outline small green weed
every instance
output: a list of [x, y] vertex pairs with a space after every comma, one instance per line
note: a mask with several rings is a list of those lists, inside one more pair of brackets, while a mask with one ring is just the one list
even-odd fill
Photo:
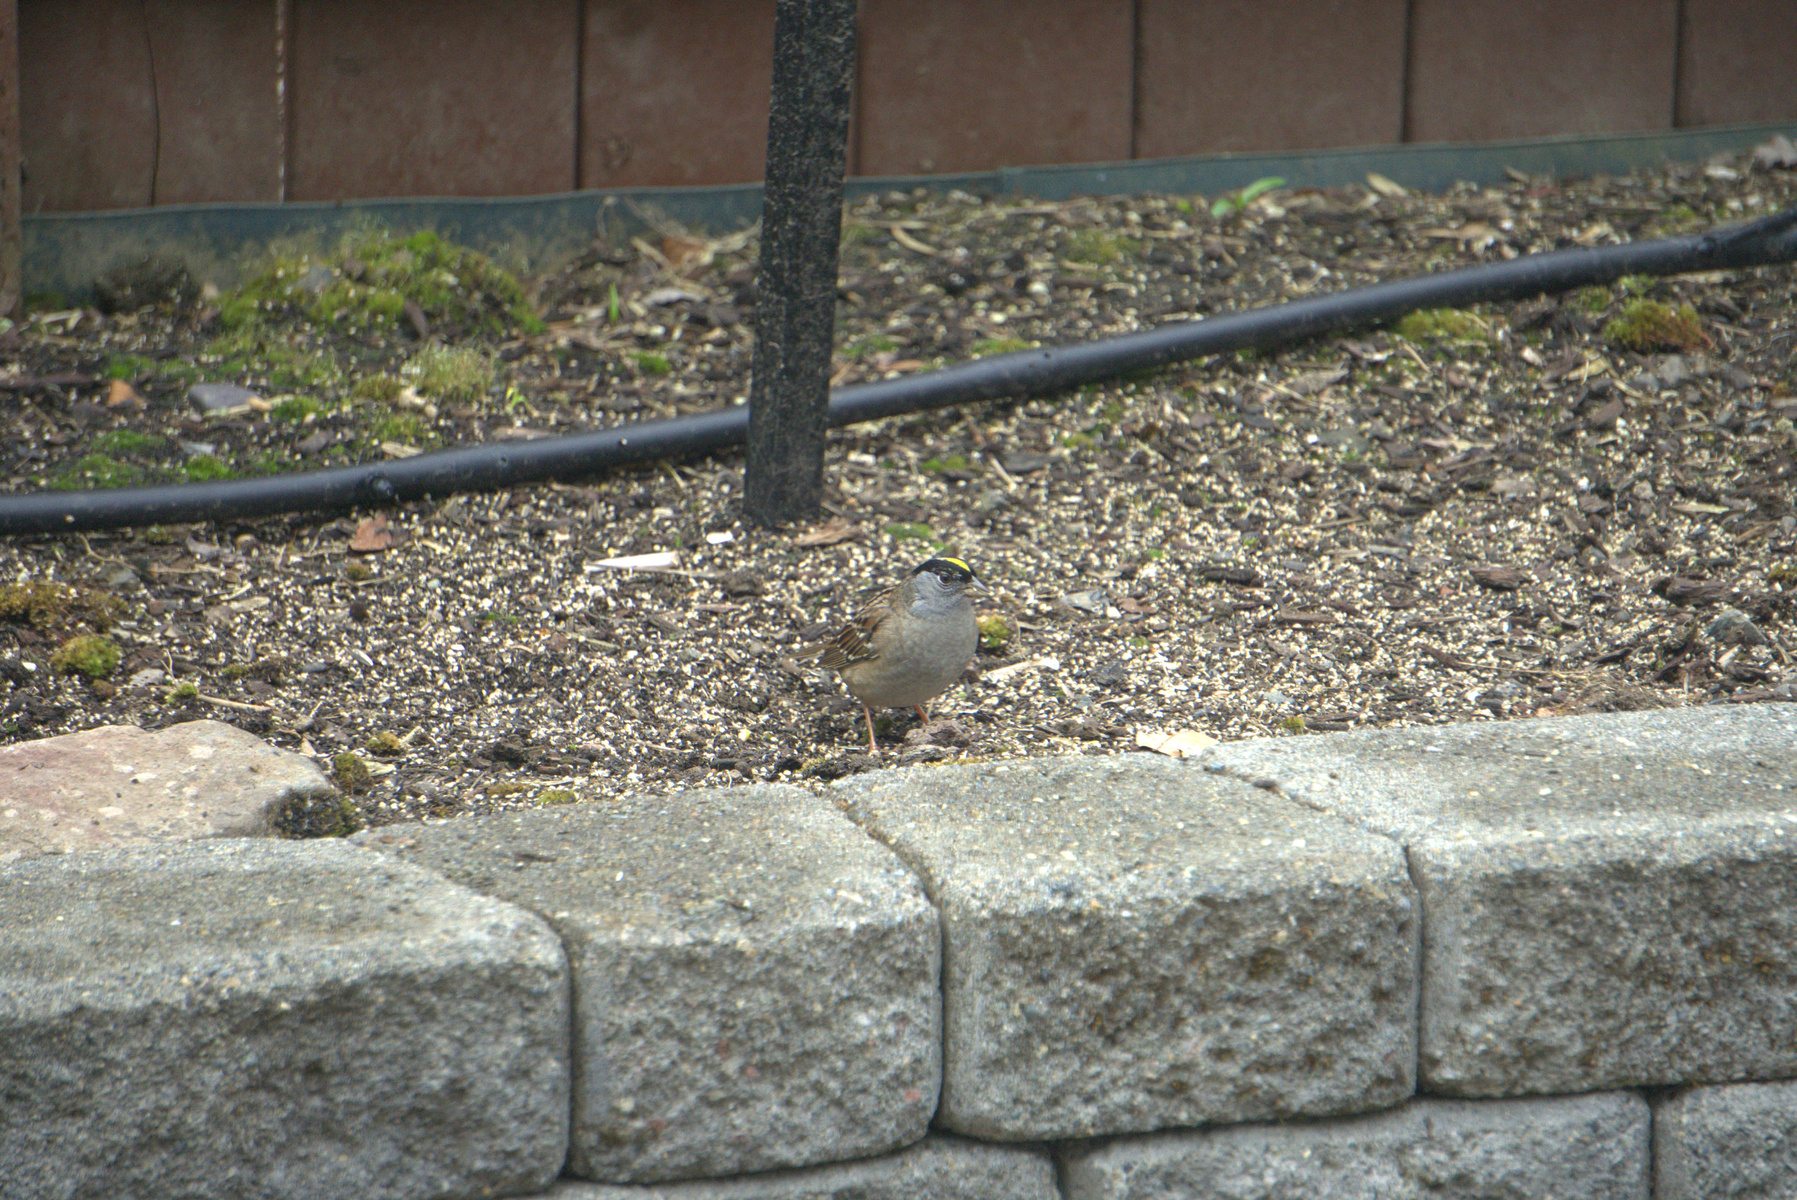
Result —
[[1257, 198], [1270, 191], [1285, 186], [1285, 180], [1280, 177], [1264, 177], [1254, 181], [1238, 191], [1218, 198], [1211, 206], [1211, 215], [1218, 218], [1231, 214], [1238, 214]]

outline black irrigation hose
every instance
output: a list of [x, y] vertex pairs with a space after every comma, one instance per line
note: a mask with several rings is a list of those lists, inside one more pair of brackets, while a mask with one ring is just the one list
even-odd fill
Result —
[[[1662, 275], [1773, 264], [1797, 259], [1797, 208], [1759, 220], [1702, 234], [1598, 248], [1557, 251], [1388, 283], [1096, 341], [996, 355], [936, 371], [837, 390], [830, 400], [829, 423], [833, 427], [981, 400], [1039, 395], [1196, 357], [1279, 344], [1384, 323], [1413, 310], [1517, 299], [1611, 282], [1625, 275]], [[343, 510], [556, 479], [581, 479], [625, 464], [707, 455], [744, 442], [749, 421], [746, 406], [522, 443], [483, 444], [387, 462], [244, 480], [0, 497], [0, 535], [21, 535], [260, 517], [287, 512]]]

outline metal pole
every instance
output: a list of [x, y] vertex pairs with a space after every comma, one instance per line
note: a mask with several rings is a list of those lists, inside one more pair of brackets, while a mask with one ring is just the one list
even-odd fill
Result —
[[777, 0], [765, 191], [756, 302], [756, 341], [751, 385], [744, 509], [749, 520], [769, 526], [810, 519], [820, 508], [848, 123], [854, 60], [856, 0]]

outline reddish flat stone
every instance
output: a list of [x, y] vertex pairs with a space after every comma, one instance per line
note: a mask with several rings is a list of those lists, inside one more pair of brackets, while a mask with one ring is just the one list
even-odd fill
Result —
[[0, 747], [0, 863], [37, 855], [141, 843], [213, 837], [273, 836], [275, 815], [290, 801], [330, 795], [334, 790], [322, 771], [306, 757], [273, 746], [247, 732], [216, 721], [201, 720], [151, 732], [132, 726], [106, 726], [88, 731]]

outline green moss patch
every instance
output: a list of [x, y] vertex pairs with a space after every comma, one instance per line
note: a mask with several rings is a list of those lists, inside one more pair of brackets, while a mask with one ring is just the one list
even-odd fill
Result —
[[236, 478], [236, 472], [216, 456], [208, 454], [197, 454], [188, 458], [182, 466], [182, 472], [189, 482], [206, 482]]
[[84, 625], [96, 631], [109, 629], [126, 607], [114, 596], [94, 589], [51, 582], [24, 582], [0, 586], [0, 619], [29, 625], [40, 630], [69, 630]]
[[141, 453], [162, 448], [167, 444], [164, 438], [127, 429], [108, 431], [95, 438], [92, 444], [95, 451], [103, 455]]
[[337, 786], [346, 792], [357, 793], [364, 791], [372, 784], [373, 775], [365, 761], [353, 752], [341, 752], [332, 757], [333, 778]]
[[66, 639], [51, 656], [51, 665], [57, 672], [65, 674], [80, 674], [92, 679], [104, 678], [117, 668], [122, 656], [121, 648], [110, 638], [102, 634], [85, 634]]
[[1658, 301], [1635, 299], [1625, 305], [1620, 316], [1605, 326], [1604, 337], [1622, 348], [1638, 352], [1667, 351], [1687, 352], [1709, 348], [1712, 344], [1691, 304], [1687, 303], [1675, 307]]
[[418, 393], [446, 402], [472, 403], [484, 396], [497, 380], [497, 369], [491, 356], [476, 348], [429, 346], [414, 357], [404, 370]]
[[1398, 322], [1395, 332], [1412, 341], [1437, 341], [1482, 342], [1489, 340], [1489, 332], [1484, 323], [1470, 313], [1454, 309], [1426, 309], [1409, 313]]
[[144, 468], [130, 463], [122, 462], [104, 453], [90, 453], [69, 464], [48, 481], [50, 490], [67, 491], [129, 487], [143, 484], [148, 481], [148, 474]]
[[279, 260], [222, 300], [218, 320], [229, 329], [264, 323], [310, 322], [365, 334], [385, 333], [399, 327], [409, 302], [417, 307], [434, 332], [448, 337], [540, 332], [544, 327], [531, 308], [516, 278], [476, 251], [446, 241], [428, 230], [402, 238], [369, 233], [347, 241], [340, 254], [324, 258], [309, 256]]

